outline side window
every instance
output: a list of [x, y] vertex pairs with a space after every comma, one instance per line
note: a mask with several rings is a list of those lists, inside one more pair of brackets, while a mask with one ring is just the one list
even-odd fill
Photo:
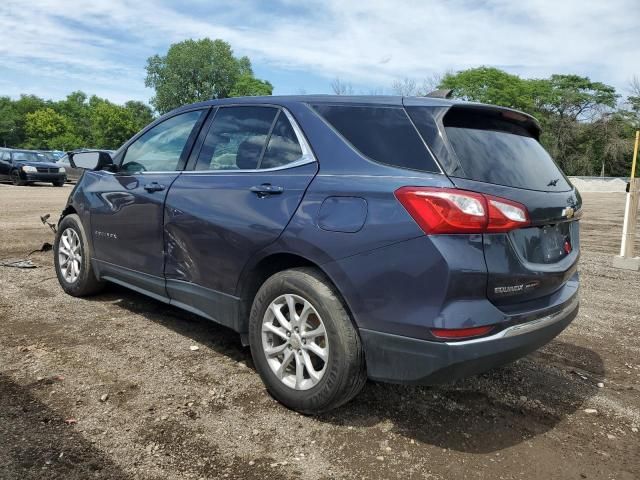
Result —
[[311, 106], [348, 141], [360, 152], [374, 161], [399, 167], [429, 172], [439, 172], [438, 168], [403, 108], [390, 106], [358, 106], [318, 104]]
[[0, 153], [0, 160], [9, 161], [10, 159], [10, 153], [5, 151]]
[[285, 113], [281, 111], [275, 124], [262, 160], [259, 166], [262, 169], [279, 167], [294, 162], [300, 158], [303, 152], [293, 128]]
[[172, 171], [176, 169], [192, 130], [204, 111], [200, 110], [177, 115], [155, 126], [140, 137], [128, 147], [121, 167], [121, 171], [132, 173], [146, 171]]
[[271, 107], [238, 106], [236, 107], [220, 107], [213, 120], [201, 149], [195, 169], [200, 170], [215, 170], [256, 169], [260, 160], [278, 109]]

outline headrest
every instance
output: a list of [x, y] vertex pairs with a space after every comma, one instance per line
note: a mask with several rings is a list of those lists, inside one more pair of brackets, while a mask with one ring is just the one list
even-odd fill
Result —
[[264, 145], [265, 138], [264, 134], [255, 136], [249, 137], [239, 145], [236, 156], [236, 166], [240, 169], [256, 169], [258, 161]]

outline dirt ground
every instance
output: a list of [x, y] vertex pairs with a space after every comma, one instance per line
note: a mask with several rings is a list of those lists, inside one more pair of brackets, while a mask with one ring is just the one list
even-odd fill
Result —
[[[58, 478], [221, 479], [303, 478], [550, 479], [640, 479], [640, 273], [612, 269], [611, 258], [619, 247], [624, 194], [583, 194], [586, 214], [582, 223], [582, 302], [579, 317], [556, 340], [529, 357], [483, 375], [441, 387], [410, 387], [369, 383], [355, 400], [330, 414], [307, 418], [283, 408], [267, 394], [251, 362], [250, 354], [233, 332], [116, 286], [94, 298], [78, 299], [65, 295], [56, 281], [51, 252], [30, 256], [40, 268], [28, 270], [0, 267], [0, 479]], [[18, 259], [54, 238], [40, 223], [39, 215], [50, 212], [56, 218], [71, 188], [0, 186], [0, 259]]]

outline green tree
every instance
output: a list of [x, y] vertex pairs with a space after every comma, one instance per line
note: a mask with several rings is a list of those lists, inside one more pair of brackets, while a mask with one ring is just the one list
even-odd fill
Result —
[[250, 96], [272, 95], [273, 87], [270, 82], [261, 80], [249, 75], [242, 75], [237, 81], [230, 92], [230, 97]]
[[94, 148], [115, 149], [119, 147], [139, 130], [137, 127], [131, 110], [95, 96], [92, 96], [89, 102], [93, 145]]
[[89, 98], [85, 92], [74, 91], [61, 101], [47, 101], [32, 95], [23, 95], [15, 101], [9, 97], [0, 97], [0, 146], [6, 146], [41, 149], [72, 149], [82, 147], [116, 148], [135, 133], [153, 121], [153, 112], [149, 106], [139, 101], [129, 101], [123, 106], [117, 105], [96, 96]]
[[21, 140], [18, 134], [18, 127], [17, 127], [20, 115], [16, 109], [13, 100], [9, 97], [4, 96], [0, 98], [0, 146], [14, 146], [19, 144]]
[[127, 101], [124, 105], [125, 109], [131, 113], [136, 130], [140, 130], [141, 129], [153, 121], [154, 119], [153, 113], [150, 107], [142, 102], [138, 101]]
[[454, 73], [448, 73], [444, 75], [438, 88], [453, 90], [453, 97], [469, 101], [505, 106], [529, 112], [534, 109], [535, 90], [541, 87], [538, 83], [525, 80], [496, 68], [483, 66]]
[[[541, 142], [567, 174], [593, 175], [600, 173], [603, 161], [611, 173], [623, 171], [630, 157], [625, 152], [629, 122], [629, 114], [615, 109], [618, 97], [614, 87], [576, 75], [552, 75], [546, 79], [524, 79], [492, 67], [481, 67], [444, 75], [439, 88], [452, 88], [454, 97], [467, 100], [504, 106], [519, 109], [536, 117], [542, 125]], [[633, 99], [628, 101], [633, 106]]]
[[[542, 143], [565, 171], [571, 174], [583, 174], [592, 175], [600, 172], [602, 162], [613, 159], [616, 164], [622, 160], [620, 147], [624, 142], [616, 142], [617, 135], [622, 134], [620, 119], [611, 117], [618, 98], [614, 88], [599, 82], [593, 82], [588, 78], [575, 75], [553, 75], [548, 79], [536, 80], [539, 87], [534, 98], [536, 109], [531, 113], [538, 116], [543, 126]], [[604, 144], [608, 144], [610, 148], [606, 148]]]
[[23, 145], [26, 139], [26, 131], [25, 129], [26, 115], [51, 105], [51, 102], [46, 101], [41, 98], [34, 95], [21, 95], [19, 99], [12, 101], [7, 97], [3, 97], [3, 101], [0, 104], [0, 113], [4, 118], [0, 132], [0, 135], [4, 135], [2, 146], [6, 142], [7, 145], [17, 147]]
[[[589, 78], [576, 75], [560, 75], [554, 74], [548, 79], [535, 81], [539, 87], [536, 91], [536, 97], [535, 102], [539, 110], [556, 115], [563, 119], [578, 120], [593, 119], [601, 113], [604, 108], [614, 109], [618, 98], [614, 87], [598, 82], [593, 82]], [[530, 80], [524, 82], [535, 82]]]
[[24, 143], [26, 147], [36, 149], [70, 149], [79, 147], [82, 141], [74, 132], [72, 124], [68, 118], [58, 113], [53, 108], [47, 107], [25, 115], [25, 126], [26, 138]]
[[86, 145], [90, 144], [91, 134], [90, 114], [87, 94], [81, 91], [74, 91], [63, 100], [54, 103], [52, 106], [56, 111], [67, 118], [72, 123], [75, 134], [82, 139]]
[[[188, 40], [171, 45], [165, 56], [155, 55], [147, 59], [145, 85], [155, 89], [155, 95], [151, 101], [153, 107], [162, 114], [182, 105], [217, 98], [226, 98], [234, 93], [251, 94], [267, 92], [271, 86], [268, 82], [256, 83], [248, 80], [254, 78], [249, 57], [235, 58], [229, 44], [222, 40], [205, 38], [200, 40]], [[241, 79], [241, 84], [237, 85]]]

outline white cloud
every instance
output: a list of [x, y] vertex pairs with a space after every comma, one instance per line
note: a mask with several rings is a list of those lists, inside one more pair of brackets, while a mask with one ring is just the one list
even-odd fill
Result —
[[4, 40], [0, 47], [0, 68], [24, 69], [29, 77], [44, 64], [68, 80], [68, 85], [96, 85], [97, 89], [124, 98], [146, 98], [151, 93], [143, 88], [144, 64], [148, 56], [165, 51], [169, 43], [188, 38], [222, 38], [230, 42], [237, 53], [249, 55], [253, 61], [271, 69], [286, 69], [300, 72], [300, 87], [304, 86], [305, 72], [330, 79], [337, 76], [362, 85], [388, 86], [399, 77], [424, 78], [434, 73], [490, 64], [526, 76], [546, 76], [552, 73], [578, 73], [623, 89], [630, 77], [638, 72], [638, 59], [640, 4], [637, 0], [612, 0], [601, 2], [531, 0], [523, 3], [508, 0], [466, 1], [389, 1], [353, 2], [335, 0], [303, 2], [287, 0], [271, 6], [257, 0], [221, 5], [203, 1], [177, 2], [174, 6], [154, 1], [104, 0], [68, 2], [63, 0], [32, 0], [27, 8], [20, 0], [4, 0], [0, 7], [0, 31], [4, 32]]

